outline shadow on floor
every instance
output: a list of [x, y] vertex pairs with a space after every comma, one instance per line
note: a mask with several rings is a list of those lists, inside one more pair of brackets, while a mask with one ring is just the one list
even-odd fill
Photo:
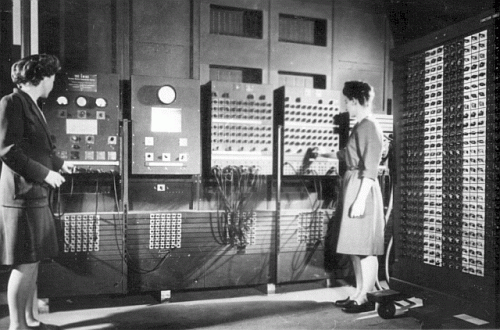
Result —
[[161, 304], [130, 309], [126, 311], [86, 320], [62, 324], [63, 329], [84, 328], [96, 328], [97, 326], [107, 324], [106, 328], [134, 330], [141, 329], [193, 329], [197, 328], [210, 329], [334, 329], [359, 329], [363, 328], [386, 329], [418, 329], [419, 327], [415, 319], [409, 318], [388, 320], [384, 320], [378, 317], [375, 312], [354, 315], [344, 313], [329, 302], [299, 301], [261, 301], [241, 302], [211, 302], [187, 304]]

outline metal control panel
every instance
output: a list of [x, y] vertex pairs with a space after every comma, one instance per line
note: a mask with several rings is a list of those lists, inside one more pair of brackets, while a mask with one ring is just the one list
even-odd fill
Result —
[[132, 76], [132, 147], [131, 151], [132, 163], [132, 174], [153, 175], [165, 174], [176, 175], [195, 175], [201, 172], [200, 86], [197, 80], [144, 76]]
[[336, 91], [291, 87], [280, 87], [275, 92], [276, 116], [278, 125], [283, 125], [283, 175], [308, 175], [317, 176], [338, 174], [338, 161], [318, 159], [311, 163], [305, 159], [308, 148], [317, 148], [322, 153], [335, 152], [339, 150], [339, 135], [334, 124], [334, 117], [340, 113], [340, 92]]
[[119, 172], [121, 158], [120, 153], [120, 144], [119, 127], [121, 118], [119, 106], [120, 100], [119, 77], [112, 74], [67, 73], [57, 76], [56, 85], [48, 98], [43, 105], [43, 111], [55, 142], [57, 155], [63, 159], [71, 161], [77, 169], [88, 172]]
[[273, 92], [271, 86], [251, 84], [213, 81], [204, 87], [205, 91], [204, 106], [206, 111], [205, 118], [206, 131], [210, 139], [206, 139], [205, 157], [207, 164], [207, 170], [216, 166], [222, 168], [229, 166], [244, 166], [257, 168], [259, 174], [272, 175], [273, 147]]

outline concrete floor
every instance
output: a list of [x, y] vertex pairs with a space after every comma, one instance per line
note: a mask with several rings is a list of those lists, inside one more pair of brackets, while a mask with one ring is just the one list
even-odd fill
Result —
[[[84, 329], [88, 330], [101, 329], [223, 329], [315, 329], [421, 329], [421, 323], [413, 317], [404, 317], [387, 320], [381, 319], [375, 311], [358, 314], [346, 314], [332, 304], [335, 300], [344, 298], [354, 292], [354, 288], [346, 286], [334, 288], [321, 288], [271, 294], [265, 294], [255, 289], [223, 290], [208, 292], [194, 292], [174, 293], [170, 302], [159, 303], [150, 296], [106, 297], [80, 298], [50, 301], [50, 313], [40, 314], [40, 320], [45, 323], [57, 325], [64, 329]], [[8, 314], [4, 304], [0, 316], [0, 330], [8, 327]]]

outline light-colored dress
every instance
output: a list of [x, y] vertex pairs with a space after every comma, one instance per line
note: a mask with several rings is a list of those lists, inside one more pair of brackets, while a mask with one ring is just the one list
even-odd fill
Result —
[[[383, 136], [381, 128], [373, 116], [369, 115], [354, 126], [345, 148], [337, 153], [339, 160], [346, 162], [347, 170], [343, 178], [342, 216], [336, 253], [352, 255], [384, 255], [384, 229], [385, 225], [382, 194], [377, 178], [379, 165], [381, 158], [383, 146]], [[350, 209], [357, 196], [363, 177], [375, 180], [367, 197], [365, 211], [363, 216], [354, 218], [349, 217]]]

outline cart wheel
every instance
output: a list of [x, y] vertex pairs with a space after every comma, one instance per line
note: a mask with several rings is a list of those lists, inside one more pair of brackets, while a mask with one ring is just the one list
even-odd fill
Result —
[[384, 319], [390, 319], [394, 317], [396, 312], [396, 309], [394, 303], [390, 302], [383, 303], [378, 306], [377, 311], [379, 316]]

